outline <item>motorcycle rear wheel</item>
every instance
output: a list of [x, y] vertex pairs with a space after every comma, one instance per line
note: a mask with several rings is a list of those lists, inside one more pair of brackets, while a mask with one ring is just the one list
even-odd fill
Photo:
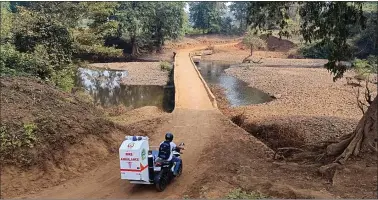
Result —
[[168, 184], [168, 182], [167, 177], [161, 177], [158, 183], [155, 184], [156, 189], [159, 193], [160, 192], [164, 191]]

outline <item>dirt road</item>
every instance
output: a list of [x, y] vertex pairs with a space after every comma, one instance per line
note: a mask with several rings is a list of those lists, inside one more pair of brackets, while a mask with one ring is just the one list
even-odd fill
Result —
[[150, 137], [150, 145], [155, 146], [159, 144], [163, 139], [165, 132], [169, 131], [174, 133], [176, 143], [183, 141], [186, 145], [186, 149], [182, 157], [183, 158], [184, 170], [183, 174], [179, 179], [175, 180], [175, 188], [171, 184], [163, 193], [156, 193], [154, 186], [138, 185], [133, 185], [120, 178], [118, 157], [114, 155], [108, 162], [92, 170], [84, 175], [68, 181], [64, 184], [55, 187], [47, 188], [35, 194], [24, 196], [30, 198], [123, 198], [127, 197], [134, 198], [177, 198], [182, 197], [184, 191], [188, 189], [201, 174], [204, 170], [198, 168], [200, 156], [204, 153], [204, 149], [212, 144], [212, 139], [222, 137], [223, 131], [232, 129], [237, 132], [243, 132], [243, 130], [235, 127], [222, 115], [218, 109], [214, 108], [206, 90], [190, 59], [189, 53], [195, 49], [186, 49], [178, 52], [176, 59], [175, 75], [176, 99], [176, 104], [174, 112], [170, 115], [169, 119], [162, 124], [156, 132], [160, 134], [155, 134]]

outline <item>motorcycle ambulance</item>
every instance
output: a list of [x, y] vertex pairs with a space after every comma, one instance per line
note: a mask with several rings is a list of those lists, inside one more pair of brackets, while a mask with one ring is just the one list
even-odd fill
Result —
[[[155, 184], [156, 188], [159, 192], [163, 191], [166, 187], [175, 177], [173, 174], [175, 163], [168, 161], [163, 161], [157, 157], [158, 153], [158, 150], [150, 150], [149, 142], [149, 138], [144, 136], [126, 136], [119, 149], [121, 179], [127, 180], [131, 183], [136, 184]], [[181, 152], [178, 148], [173, 151], [173, 156], [180, 157]], [[183, 165], [181, 161], [181, 166], [179, 170], [178, 177], [182, 172], [182, 167]], [[185, 144], [183, 142], [178, 146], [182, 146]]]

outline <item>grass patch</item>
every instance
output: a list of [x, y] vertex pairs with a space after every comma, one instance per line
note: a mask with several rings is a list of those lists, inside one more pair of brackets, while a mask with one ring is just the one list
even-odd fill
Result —
[[162, 71], [166, 71], [170, 72], [173, 68], [172, 64], [166, 61], [162, 61], [161, 63], [160, 61], [160, 68]]
[[241, 190], [243, 189], [238, 188], [238, 189], [233, 190], [228, 194], [226, 195], [226, 199], [265, 199], [270, 197], [264, 195], [259, 192], [248, 192]]

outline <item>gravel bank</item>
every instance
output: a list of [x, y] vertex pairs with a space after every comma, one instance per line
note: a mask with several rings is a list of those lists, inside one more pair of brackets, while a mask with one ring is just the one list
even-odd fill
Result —
[[91, 64], [90, 66], [98, 68], [103, 68], [115, 70], [124, 70], [128, 72], [128, 76], [122, 79], [122, 84], [129, 85], [160, 85], [162, 86], [167, 84], [168, 78], [168, 72], [160, 70], [159, 62], [128, 62], [126, 63], [99, 63]]
[[[280, 98], [266, 104], [245, 106], [232, 109], [230, 116], [239, 113], [244, 112], [248, 123], [263, 125], [277, 124], [294, 129], [304, 135], [306, 142], [313, 142], [327, 140], [351, 132], [363, 115], [356, 104], [356, 98], [355, 93], [357, 90], [346, 84], [345, 78], [333, 83], [332, 77], [328, 71], [324, 69], [304, 68], [262, 67], [253, 67], [249, 68], [241, 67], [232, 67], [226, 70], [226, 73], [236, 77], [250, 84], [251, 87], [255, 87], [271, 94], [279, 96]], [[347, 72], [346, 76], [353, 76], [353, 72]], [[376, 91], [377, 87], [372, 85], [372, 91]], [[359, 88], [362, 91], [364, 87]]]

